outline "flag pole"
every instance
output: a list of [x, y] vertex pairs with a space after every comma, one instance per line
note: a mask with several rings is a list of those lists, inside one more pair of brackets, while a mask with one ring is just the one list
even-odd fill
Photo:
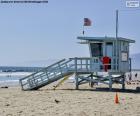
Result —
[[83, 33], [82, 31], [83, 37], [85, 33], [85, 29], [83, 24]]
[[118, 10], [116, 10], [116, 70], [116, 72], [119, 67], [117, 67], [118, 63], [119, 65], [118, 60], [119, 55], [118, 52], [118, 24], [119, 26], [118, 21]]
[[118, 37], [118, 10], [116, 10], [116, 40]]

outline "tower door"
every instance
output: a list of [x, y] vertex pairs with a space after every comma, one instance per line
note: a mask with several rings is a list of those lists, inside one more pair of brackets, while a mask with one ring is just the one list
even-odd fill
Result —
[[107, 44], [106, 42], [106, 55], [111, 58], [113, 55], [113, 43], [112, 42], [108, 42]]

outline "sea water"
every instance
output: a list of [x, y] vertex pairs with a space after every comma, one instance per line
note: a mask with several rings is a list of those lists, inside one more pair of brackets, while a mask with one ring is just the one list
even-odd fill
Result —
[[1, 72], [0, 75], [0, 87], [7, 86], [19, 86], [19, 79], [20, 79], [26, 76], [31, 74], [33, 72], [28, 73], [30, 72]]

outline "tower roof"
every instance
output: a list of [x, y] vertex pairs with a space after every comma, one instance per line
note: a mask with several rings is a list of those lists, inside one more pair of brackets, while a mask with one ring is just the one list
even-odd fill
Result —
[[[108, 42], [116, 41], [116, 37], [106, 37], [108, 36], [102, 37], [90, 37], [80, 36], [76, 38], [84, 41], [78, 43], [84, 44], [85, 43], [95, 42], [99, 42], [110, 41]], [[135, 43], [135, 40], [127, 39], [129, 38], [118, 37], [117, 40], [119, 41], [123, 41], [131, 43]]]

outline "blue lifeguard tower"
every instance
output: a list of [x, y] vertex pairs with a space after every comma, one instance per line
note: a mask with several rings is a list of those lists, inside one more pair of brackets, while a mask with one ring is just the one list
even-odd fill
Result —
[[78, 43], [82, 44], [86, 44], [90, 47], [89, 48], [90, 57], [78, 57], [66, 59], [62, 59], [62, 60], [55, 63], [32, 74], [21, 79], [20, 78], [20, 83], [23, 91], [24, 90], [36, 90], [53, 82], [65, 77], [73, 74], [75, 75], [75, 79], [76, 89], [79, 89], [79, 85], [84, 83], [88, 83], [92, 86], [96, 83], [101, 83], [106, 84], [108, 85], [110, 90], [112, 89], [112, 84], [116, 83], [121, 84], [122, 84], [122, 89], [125, 89], [125, 73], [131, 71], [131, 59], [129, 56], [129, 49], [130, 43], [134, 43], [135, 41], [130, 39], [119, 37], [117, 39], [114, 37], [88, 37], [82, 36], [76, 38], [80, 41]]
[[102, 64], [101, 60], [104, 56], [108, 56], [110, 59], [110, 64], [109, 71], [107, 72], [114, 74], [112, 73], [117, 73], [121, 74], [127, 72], [131, 70], [131, 60], [129, 56], [129, 44], [132, 43], [136, 43], [134, 42], [136, 41], [125, 38], [119, 37], [117, 39], [113, 37], [78, 37], [79, 40], [81, 40], [80, 44], [88, 44], [90, 52], [90, 57], [94, 59], [94, 65], [92, 65], [94, 70], [98, 72], [102, 71]]

